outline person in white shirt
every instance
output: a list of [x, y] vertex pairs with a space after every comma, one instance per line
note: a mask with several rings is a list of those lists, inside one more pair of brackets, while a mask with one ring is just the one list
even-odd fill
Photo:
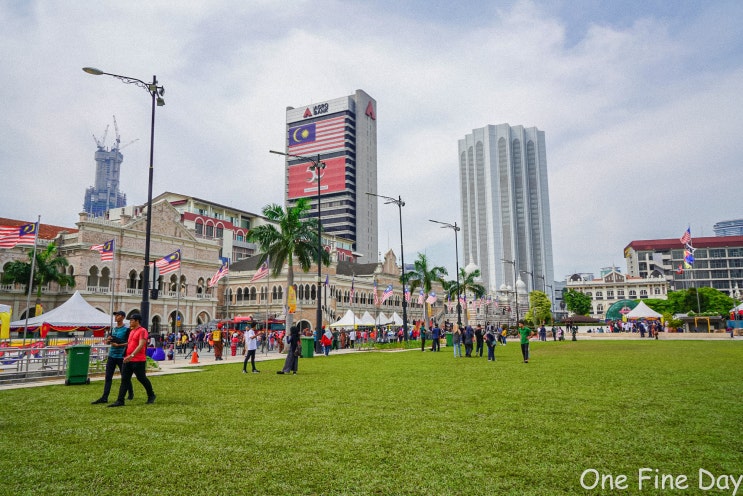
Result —
[[353, 349], [356, 340], [356, 336], [357, 334], [355, 330], [351, 330], [349, 334], [350, 348]]
[[251, 328], [246, 331], [245, 335], [246, 347], [247, 351], [246, 356], [244, 360], [242, 373], [247, 373], [246, 367], [249, 360], [250, 360], [252, 369], [252, 373], [259, 373], [260, 371], [256, 369], [255, 364], [255, 360], [256, 352], [258, 344], [256, 335], [253, 329]]

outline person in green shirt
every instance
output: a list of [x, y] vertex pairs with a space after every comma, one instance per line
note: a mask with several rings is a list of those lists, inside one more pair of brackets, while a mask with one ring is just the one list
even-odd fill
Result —
[[518, 326], [518, 330], [520, 335], [520, 339], [522, 354], [524, 359], [524, 363], [529, 363], [529, 338], [532, 336], [533, 332], [530, 328], [524, 326], [524, 322], [519, 322]]

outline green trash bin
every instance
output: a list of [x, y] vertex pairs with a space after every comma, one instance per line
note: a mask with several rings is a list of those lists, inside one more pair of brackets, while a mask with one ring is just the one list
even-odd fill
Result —
[[314, 337], [302, 336], [301, 339], [301, 358], [312, 358], [314, 355]]
[[449, 332], [447, 332], [446, 335], [446, 346], [448, 347], [452, 347], [453, 345], [453, 334]]
[[89, 384], [90, 380], [88, 376], [91, 345], [72, 345], [66, 349], [67, 357], [67, 367], [65, 385], [79, 384]]

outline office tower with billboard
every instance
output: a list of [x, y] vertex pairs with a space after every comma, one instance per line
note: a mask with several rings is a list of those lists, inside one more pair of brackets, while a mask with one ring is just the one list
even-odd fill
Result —
[[[378, 237], [377, 198], [365, 193], [377, 193], [377, 141], [376, 124], [377, 102], [362, 90], [357, 90], [355, 94], [298, 107], [288, 107], [286, 111], [286, 202], [290, 207], [300, 198], [307, 198], [311, 205], [310, 216], [318, 216], [318, 179], [320, 190], [320, 217], [324, 232], [353, 241], [355, 252], [363, 256], [367, 262], [376, 262], [378, 254]], [[318, 170], [313, 165], [320, 160], [325, 166]]]

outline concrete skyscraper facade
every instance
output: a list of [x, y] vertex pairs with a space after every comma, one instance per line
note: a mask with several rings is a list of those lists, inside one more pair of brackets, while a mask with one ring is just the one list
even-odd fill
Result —
[[534, 127], [528, 128], [501, 124], [475, 129], [458, 142], [464, 265], [475, 264], [481, 269], [483, 285], [490, 291], [496, 291], [505, 285], [513, 287], [514, 279], [521, 278], [529, 290], [545, 290], [546, 286], [552, 286], [554, 279], [549, 194], [546, 157], [545, 134]]
[[[325, 233], [354, 241], [354, 252], [362, 255], [367, 263], [377, 262], [378, 252], [378, 217], [377, 198], [365, 193], [377, 193], [377, 162], [376, 101], [362, 90], [358, 90], [351, 95], [295, 108], [289, 106], [286, 111], [286, 150], [288, 154], [322, 161], [325, 165], [320, 177], [321, 221]], [[291, 206], [300, 198], [308, 198], [312, 207], [309, 215], [318, 216], [317, 197], [318, 193], [317, 174], [312, 167], [313, 163], [305, 159], [287, 156], [286, 165], [286, 203]]]

